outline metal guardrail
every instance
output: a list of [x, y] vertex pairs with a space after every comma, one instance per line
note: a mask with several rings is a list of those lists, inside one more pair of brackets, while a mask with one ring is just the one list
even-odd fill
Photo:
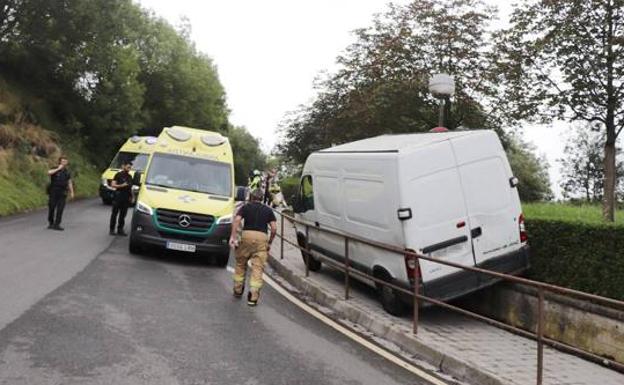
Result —
[[[545, 344], [568, 353], [572, 353], [619, 372], [624, 373], [624, 365], [611, 359], [597, 355], [589, 351], [544, 336], [545, 302], [545, 292], [550, 292], [604, 304], [622, 309], [624, 309], [624, 301], [617, 300], [550, 284], [476, 267], [463, 265], [423, 255], [391, 245], [343, 233], [332, 229], [322, 228], [316, 224], [294, 218], [276, 210], [276, 214], [280, 215], [280, 259], [284, 259], [284, 244], [287, 243], [304, 252], [305, 264], [305, 277], [309, 276], [308, 259], [312, 254], [330, 266], [343, 271], [345, 275], [344, 290], [345, 301], [349, 299], [350, 294], [350, 275], [357, 276], [391, 288], [411, 296], [413, 300], [413, 333], [418, 334], [419, 312], [419, 301], [427, 302], [453, 311], [514, 333], [537, 341], [537, 362], [536, 385], [542, 385], [543, 381], [544, 355], [543, 350]], [[519, 328], [424, 295], [420, 293], [419, 268], [420, 259], [486, 275], [536, 288], [538, 292], [537, 315], [537, 326], [535, 332]], [[349, 244], [353, 240], [379, 249], [397, 253], [403, 256], [413, 256], [417, 261], [414, 275], [414, 289], [411, 291], [350, 267]], [[345, 261], [341, 264], [322, 254], [311, 250], [308, 241], [305, 248], [285, 238], [284, 233], [284, 224], [285, 220], [304, 226], [307, 240], [310, 228], [344, 238]]]

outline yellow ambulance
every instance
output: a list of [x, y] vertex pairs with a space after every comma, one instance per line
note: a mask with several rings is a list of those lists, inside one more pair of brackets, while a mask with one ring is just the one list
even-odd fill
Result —
[[159, 136], [144, 173], [136, 173], [134, 177], [135, 182], [142, 181], [132, 219], [129, 247], [130, 253], [138, 253], [148, 247], [153, 247], [190, 253], [211, 255], [215, 257], [217, 265], [224, 266], [228, 263], [229, 247], [228, 243], [236, 200], [244, 199], [244, 194], [238, 194], [234, 184], [233, 154], [228, 138], [214, 132], [178, 126], [164, 128]]
[[151, 136], [132, 136], [120, 148], [108, 167], [101, 176], [101, 181], [99, 189], [99, 194], [104, 204], [111, 204], [115, 193], [115, 189], [111, 185], [112, 180], [117, 172], [119, 172], [124, 161], [131, 161], [133, 164], [131, 175], [136, 171], [143, 171], [147, 164], [149, 157], [155, 146], [158, 138]]

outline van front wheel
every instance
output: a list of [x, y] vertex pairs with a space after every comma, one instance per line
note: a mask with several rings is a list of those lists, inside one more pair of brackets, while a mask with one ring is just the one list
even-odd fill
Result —
[[[401, 316], [405, 314], [406, 310], [406, 305], [401, 299], [398, 291], [386, 285], [378, 283], [376, 284], [380, 299], [382, 305], [385, 311], [394, 316]], [[393, 279], [389, 275], [388, 273], [384, 272], [379, 274], [375, 274], [376, 277], [382, 279], [384, 282], [393, 283]]]
[[[317, 260], [313, 258], [311, 254], [306, 258], [307, 253], [303, 250], [301, 250], [301, 254], [305, 266], [306, 262], [309, 270], [315, 272], [321, 270], [322, 262]], [[298, 245], [303, 249], [307, 248], [307, 241], [305, 235], [298, 233], [297, 236]]]

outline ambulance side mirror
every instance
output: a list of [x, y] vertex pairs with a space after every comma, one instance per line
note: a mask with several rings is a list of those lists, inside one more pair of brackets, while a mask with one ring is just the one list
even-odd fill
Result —
[[141, 185], [142, 173], [141, 171], [136, 171], [133, 176], [133, 185], [135, 186], [139, 186]]

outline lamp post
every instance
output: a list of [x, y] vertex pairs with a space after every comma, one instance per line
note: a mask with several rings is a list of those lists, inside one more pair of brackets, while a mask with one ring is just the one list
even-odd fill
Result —
[[436, 74], [432, 76], [429, 82], [429, 90], [432, 94], [436, 98], [440, 99], [439, 127], [444, 127], [445, 123], [445, 103], [447, 99], [454, 95], [455, 91], [455, 83], [453, 77], [447, 74], [440, 73], [442, 74]]

